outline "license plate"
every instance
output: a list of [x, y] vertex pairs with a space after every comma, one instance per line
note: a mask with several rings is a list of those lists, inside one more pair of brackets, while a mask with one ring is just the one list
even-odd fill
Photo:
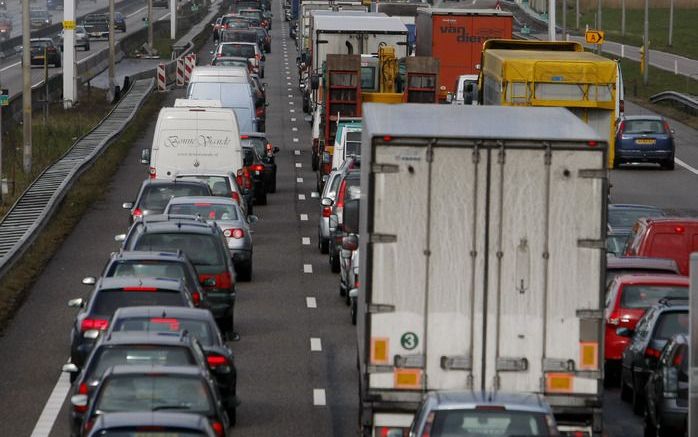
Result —
[[654, 144], [656, 143], [656, 139], [636, 139], [636, 144]]

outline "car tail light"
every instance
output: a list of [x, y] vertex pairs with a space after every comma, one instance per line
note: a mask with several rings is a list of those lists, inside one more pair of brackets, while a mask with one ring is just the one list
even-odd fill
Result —
[[624, 101], [622, 98], [619, 103], [619, 111], [620, 113], [624, 113]]
[[150, 167], [149, 170], [149, 176], [151, 179], [155, 179], [156, 177], [156, 168], [154, 167]]
[[203, 284], [207, 279], [213, 278], [215, 282], [215, 286], [207, 287], [208, 288], [228, 289], [232, 288], [233, 283], [231, 274], [228, 272], [215, 275], [199, 275], [199, 281]]
[[231, 194], [231, 198], [237, 202], [239, 203], [240, 201], [240, 194], [235, 191], [234, 190]]
[[677, 233], [681, 234], [685, 232], [685, 227], [680, 225], [678, 225], [674, 227], [674, 228], [675, 233]]
[[327, 218], [329, 218], [331, 215], [331, 207], [325, 206], [327, 207], [323, 207], [322, 213], [322, 217]]
[[622, 121], [619, 126], [618, 130], [621, 135], [624, 131], [625, 127], [625, 121]]
[[241, 171], [239, 171], [237, 176], [236, 177], [236, 181], [239, 186], [243, 186], [243, 181]]
[[174, 318], [151, 318], [149, 323], [157, 324], [168, 325], [168, 329], [171, 331], [179, 331], [180, 329], [180, 325], [179, 320], [178, 320]]
[[228, 238], [232, 238], [239, 239], [243, 238], [245, 236], [244, 231], [243, 229], [237, 228], [230, 228], [232, 229], [228, 229], [224, 230], [224, 236]]
[[251, 169], [254, 171], [260, 172], [264, 170], [264, 165], [260, 164], [256, 164], [251, 166]]
[[211, 354], [207, 356], [207, 360], [208, 366], [212, 368], [216, 368], [220, 366], [228, 365], [228, 361], [227, 360], [224, 356], [216, 354]]
[[645, 357], [647, 358], [654, 359], [658, 359], [662, 352], [658, 350], [648, 346], [645, 351]]
[[191, 294], [193, 303], [196, 307], [199, 307], [201, 303], [201, 296], [199, 292], [197, 291], [196, 291]]
[[336, 206], [335, 210], [337, 215], [338, 221], [339, 223], [343, 223], [343, 209], [345, 201], [346, 193], [346, 178], [341, 183], [339, 188]]
[[219, 421], [215, 421], [211, 423], [212, 430], [213, 429], [217, 436], [222, 437], [224, 436], [224, 431], [223, 426]]
[[248, 189], [252, 189], [252, 184], [250, 176], [250, 174], [247, 168], [243, 168], [242, 172], [243, 178], [243, 186]]
[[132, 215], [135, 217], [141, 217], [143, 214], [141, 209], [140, 208], [136, 208], [133, 212]]
[[421, 437], [430, 437], [431, 435], [431, 430], [433, 423], [435, 415], [435, 413], [431, 411], [427, 417], [422, 433]]
[[407, 430], [403, 428], [397, 427], [379, 426], [381, 427], [376, 427], [375, 435], [381, 437], [407, 437]]
[[358, 289], [360, 286], [360, 281], [357, 279], [356, 279], [354, 284], [354, 288]]
[[264, 107], [257, 107], [255, 110], [256, 117], [260, 118], [264, 116], [265, 110], [264, 112]]
[[[88, 385], [84, 382], [79, 385], [78, 392], [78, 394], [83, 395], [88, 395]], [[75, 412], [80, 413], [85, 413], [87, 410], [87, 404], [83, 405], [73, 405], [73, 408]]]
[[106, 330], [109, 325], [109, 321], [104, 319], [93, 319], [87, 318], [89, 319], [84, 319], [81, 323], [81, 331], [84, 332], [90, 330]]
[[671, 137], [672, 136], [671, 129], [668, 123], [669, 122], [664, 121], [663, 124], [666, 134]]

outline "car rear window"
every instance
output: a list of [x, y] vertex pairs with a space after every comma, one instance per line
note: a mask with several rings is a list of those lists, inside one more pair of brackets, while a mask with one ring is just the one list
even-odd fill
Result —
[[207, 100], [220, 100], [223, 108], [235, 108], [238, 119], [241, 122], [246, 119], [236, 110], [241, 109], [250, 109], [253, 105], [251, 88], [249, 83], [227, 83], [205, 82], [195, 82], [190, 85], [188, 98], [192, 99]]
[[157, 429], [144, 429], [141, 427], [120, 427], [112, 429], [97, 431], [96, 436], [103, 437], [144, 437], [148, 436], [159, 437], [198, 437], [206, 435], [198, 431], [194, 431], [173, 427], [163, 426], [158, 426]]
[[607, 270], [606, 275], [606, 283], [608, 284], [614, 280], [618, 276], [626, 274], [677, 274], [677, 272], [673, 270], [654, 269], [632, 268], [626, 269], [611, 269]]
[[206, 196], [210, 194], [204, 186], [189, 184], [174, 184], [170, 185], [149, 185], [145, 187], [139, 206], [140, 208], [150, 210], [163, 211], [170, 199], [174, 197], [193, 196]]
[[204, 234], [192, 234], [180, 232], [172, 233], [145, 233], [135, 244], [134, 250], [155, 251], [171, 251], [179, 249], [183, 250], [195, 266], [221, 266], [225, 263], [220, 248], [220, 242], [214, 235]]
[[246, 60], [229, 59], [221, 58], [214, 58], [212, 62], [212, 65], [217, 66], [228, 66], [247, 67], [248, 65], [248, 61]]
[[41, 48], [52, 47], [52, 46], [51, 42], [41, 40], [43, 41], [33, 41], [30, 43], [30, 47], [33, 49]]
[[614, 208], [608, 212], [608, 222], [611, 227], [618, 228], [631, 228], [639, 218], [648, 218], [664, 216], [664, 212], [660, 210], [645, 209], [619, 208]]
[[625, 120], [625, 123], [623, 133], [626, 134], [662, 134], [666, 133], [664, 127], [663, 123], [659, 120], [651, 120], [653, 119], [645, 120], [640, 119], [638, 120]]
[[619, 234], [615, 235], [608, 235], [606, 242], [606, 246], [607, 252], [615, 255], [620, 256], [624, 252], [627, 241], [630, 234]]
[[688, 298], [688, 287], [683, 286], [643, 285], [627, 285], [623, 287], [621, 301], [621, 307], [631, 309], [645, 309], [650, 307], [657, 303], [662, 298], [668, 297], [675, 298]]
[[231, 188], [229, 178], [222, 176], [216, 176], [194, 175], [189, 176], [185, 176], [177, 177], [177, 179], [198, 181], [208, 184], [214, 196], [220, 196], [229, 197], [231, 192]]
[[190, 352], [187, 348], [155, 345], [122, 345], [116, 346], [101, 347], [97, 350], [92, 360], [94, 364], [89, 371], [89, 380], [99, 380], [106, 370], [117, 365], [151, 365], [182, 366], [195, 365], [197, 364]]
[[201, 379], [171, 375], [126, 375], [110, 378], [104, 382], [104, 386], [96, 403], [96, 410], [106, 413], [111, 412], [152, 411], [174, 411], [200, 413], [209, 413], [213, 410], [212, 403], [207, 387]]
[[175, 262], [167, 262], [166, 261], [123, 261], [115, 262], [107, 274], [108, 277], [127, 277], [150, 278], [183, 279], [186, 278], [186, 275], [183, 264]]
[[668, 339], [677, 334], [688, 334], [689, 317], [687, 311], [664, 311], [659, 317], [656, 323], [653, 338], [656, 339]]
[[125, 291], [121, 289], [113, 290], [100, 290], [97, 295], [91, 311], [96, 315], [101, 315], [111, 317], [118, 308], [136, 306], [187, 306], [185, 299], [176, 291]]
[[502, 410], [443, 410], [436, 413], [432, 426], [430, 436], [433, 437], [478, 436], [549, 436], [545, 414]]
[[261, 155], [265, 153], [266, 142], [264, 138], [258, 137], [249, 137], [241, 140], [242, 146], [252, 146], [257, 152], [257, 153]]
[[222, 56], [240, 57], [251, 58], [255, 58], [256, 54], [253, 46], [248, 44], [222, 44], [221, 47], [220, 52]]
[[254, 32], [250, 32], [243, 30], [238, 30], [234, 31], [225, 31], [221, 33], [220, 42], [235, 42], [239, 41], [244, 42], [257, 42], [257, 34]]
[[248, 20], [244, 18], [240, 17], [226, 17], [221, 21], [222, 26], [228, 26], [228, 28], [248, 28], [250, 24]]
[[183, 215], [190, 215], [199, 216], [211, 220], [232, 221], [240, 219], [234, 206], [229, 204], [218, 204], [207, 202], [201, 202], [199, 203], [191, 203], [183, 204], [179, 203], [171, 205], [168, 210], [168, 214]]
[[131, 317], [129, 318], [117, 320], [112, 328], [114, 332], [120, 331], [124, 332], [137, 331], [162, 332], [171, 332], [186, 331], [190, 334], [195, 336], [204, 346], [210, 346], [214, 344], [213, 334], [209, 325], [205, 320], [176, 318], [148, 317]]

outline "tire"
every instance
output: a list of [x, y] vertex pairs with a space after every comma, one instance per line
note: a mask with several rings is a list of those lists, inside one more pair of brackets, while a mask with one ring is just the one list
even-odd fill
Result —
[[356, 299], [351, 299], [351, 310], [350, 308], [351, 316], [351, 321], [352, 325], [356, 325], [357, 323], [357, 304]]
[[262, 78], [262, 80], [265, 76], [265, 70], [263, 69], [261, 69], [260, 74], [260, 78]]
[[218, 323], [220, 329], [223, 334], [228, 333], [234, 333], [234, 306], [229, 310], [229, 314], [226, 315], [225, 318]]
[[323, 237], [319, 237], [318, 246], [320, 253], [325, 254], [329, 253], [329, 241], [326, 239], [321, 238]]
[[263, 191], [263, 194], [255, 200], [256, 204], [259, 205], [267, 205], [267, 193], [265, 188]]
[[605, 362], [604, 365], [604, 387], [606, 388], [617, 387], [619, 384], [619, 380], [620, 378], [618, 366]]
[[639, 387], [637, 382], [634, 378], [633, 380], [632, 403], [632, 410], [635, 415], [640, 416], [644, 413], [645, 405], [644, 399], [642, 398]]
[[651, 420], [648, 412], [645, 412], [644, 425], [644, 429], [643, 436], [646, 437], [657, 437], [657, 430], [654, 424], [651, 423]]
[[319, 167], [319, 165], [318, 158], [316, 153], [312, 153], [311, 158], [311, 163], [312, 171], [318, 171]]
[[620, 387], [620, 396], [622, 401], [626, 402], [630, 402], [632, 399], [632, 391], [624, 381], [622, 376], [622, 372], [621, 370]]
[[234, 406], [229, 408], [225, 411], [227, 412], [230, 426], [233, 427], [236, 425], [236, 407]]
[[272, 177], [271, 183], [270, 187], [268, 191], [270, 193], [275, 193], [276, 191], [276, 175], [275, 173]]
[[252, 260], [243, 264], [239, 264], [239, 267], [236, 267], [237, 276], [238, 280], [245, 282], [249, 282], [252, 278], [253, 266]]
[[334, 256], [330, 256], [330, 265], [332, 273], [340, 273], [341, 268], [340, 265], [339, 257], [340, 256], [336, 255]]
[[675, 166], [675, 163], [673, 157], [664, 161], [660, 164], [662, 169], [667, 170], [674, 170]]
[[78, 377], [80, 372], [71, 372], [69, 375], [69, 379], [71, 384], [75, 382], [76, 381]]
[[614, 157], [612, 164], [612, 169], [616, 169], [619, 168], [620, 164], [620, 162], [618, 158], [616, 157]]
[[346, 289], [343, 285], [341, 280], [340, 279], [339, 289], [339, 293], [340, 297], [346, 297], [348, 294]]

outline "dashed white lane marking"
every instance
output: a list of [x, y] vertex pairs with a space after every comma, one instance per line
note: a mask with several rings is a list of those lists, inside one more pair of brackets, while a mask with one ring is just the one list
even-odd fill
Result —
[[291, 90], [292, 92], [292, 88], [288, 88], [289, 93]]
[[297, 138], [293, 138], [293, 142], [295, 143], [299, 142], [299, 139]]
[[313, 273], [313, 269], [311, 264], [304, 264], [304, 265], [303, 269], [304, 273]]
[[290, 120], [293, 122], [297, 121], [296, 120], [296, 118], [291, 118]]
[[307, 308], [316, 309], [317, 307], [317, 302], [315, 297], [306, 297], [306, 304]]
[[298, 128], [296, 127], [292, 127], [292, 131], [298, 131]]
[[302, 237], [302, 245], [310, 245], [310, 237]]
[[69, 379], [69, 375], [62, 372], [55, 386], [48, 399], [31, 435], [31, 437], [47, 437], [50, 433], [64, 401], [71, 386]]
[[324, 389], [313, 389], [313, 402], [314, 406], [325, 406], [326, 404], [326, 394]]
[[289, 86], [293, 84], [291, 82], [287, 82], [287, 86], [288, 84]]
[[292, 78], [289, 76], [287, 76], [286, 79], [289, 80]]
[[289, 109], [290, 114], [291, 113], [294, 113], [295, 111], [295, 109]]
[[293, 101], [289, 101], [289, 105], [294, 105], [295, 103]]
[[288, 98], [292, 98], [294, 96], [292, 94], [288, 94]]
[[311, 192], [311, 198], [319, 198], [320, 193], [318, 192]]
[[688, 164], [679, 159], [675, 157], [675, 162], [680, 166], [684, 168], [690, 172], [694, 174], [698, 175], [698, 170], [694, 168]]
[[300, 214], [300, 220], [303, 221], [308, 221], [308, 215], [306, 214]]
[[303, 183], [303, 178], [301, 177], [297, 177], [297, 183]]
[[313, 352], [321, 352], [322, 350], [321, 338], [312, 338], [311, 336], [310, 341], [310, 350]]
[[294, 155], [298, 156], [301, 155], [301, 151], [299, 150], [294, 150]]
[[306, 200], [306, 198], [305, 194], [298, 194], [298, 200]]
[[302, 163], [297, 163], [299, 162], [295, 163], [295, 167], [298, 168], [302, 168]]

